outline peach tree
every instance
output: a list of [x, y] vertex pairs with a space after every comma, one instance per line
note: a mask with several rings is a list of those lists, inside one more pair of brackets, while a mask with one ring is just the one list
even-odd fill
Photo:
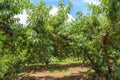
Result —
[[24, 60], [24, 55], [26, 51], [25, 52], [25, 47], [23, 47], [23, 44], [26, 43], [25, 40], [25, 36], [26, 32], [25, 34], [26, 29], [24, 28], [23, 27], [19, 22], [18, 24], [19, 18], [15, 18], [14, 16], [19, 14], [22, 13], [23, 9], [27, 8], [26, 3], [30, 3], [29, 2], [28, 0], [1, 0], [0, 3], [0, 79], [3, 80], [9, 79], [12, 80], [16, 78], [17, 78], [17, 73], [19, 73], [20, 72], [22, 67], [21, 64]]

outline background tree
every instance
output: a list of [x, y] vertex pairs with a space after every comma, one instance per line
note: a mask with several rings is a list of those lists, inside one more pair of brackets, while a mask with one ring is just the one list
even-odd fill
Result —
[[[31, 34], [29, 39], [31, 39], [28, 41], [32, 41], [29, 43], [33, 43], [28, 46], [31, 46], [30, 50], [32, 51], [28, 52], [32, 54], [29, 54], [29, 58], [32, 60], [33, 57], [33, 61], [37, 60], [37, 62], [42, 62], [46, 64], [48, 64], [52, 59], [54, 55], [54, 57], [56, 56], [58, 57], [57, 53], [58, 54], [60, 53], [62, 55], [61, 53], [64, 53], [61, 51], [65, 51], [67, 50], [63, 49], [64, 46], [62, 45], [67, 44], [65, 41], [66, 36], [65, 36], [61, 33], [60, 33], [62, 28], [64, 28], [65, 21], [68, 19], [68, 14], [70, 9], [69, 9], [71, 5], [71, 3], [69, 3], [68, 7], [66, 7], [64, 1], [62, 0], [60, 0], [58, 8], [58, 11], [56, 15], [52, 16], [49, 14], [51, 9], [53, 8], [51, 7], [52, 6], [48, 7], [47, 7], [44, 1], [39, 1], [41, 2], [37, 5], [36, 5], [32, 7], [34, 8], [30, 9], [29, 14], [30, 15], [29, 18], [28, 22], [29, 20], [28, 28], [29, 28], [31, 32], [30, 34]], [[35, 47], [37, 48], [32, 48]], [[33, 55], [35, 56], [32, 56]]]

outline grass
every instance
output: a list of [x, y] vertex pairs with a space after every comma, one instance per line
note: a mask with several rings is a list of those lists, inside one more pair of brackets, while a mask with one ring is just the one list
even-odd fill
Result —
[[[65, 72], [68, 71], [68, 69], [69, 67], [73, 66], [73, 67], [77, 65], [81, 65], [82, 61], [78, 61], [79, 60], [73, 59], [73, 58], [66, 58], [66, 59], [61, 61], [57, 59], [55, 59], [55, 61], [50, 63], [49, 65], [46, 65], [41, 63], [30, 63], [30, 64], [28, 64], [25, 67], [24, 71], [22, 73], [26, 73], [27, 72], [27, 73], [33, 73], [36, 72], [37, 70], [41, 70], [42, 72], [43, 70], [48, 70], [49, 73]], [[28, 69], [26, 70], [26, 69]], [[42, 70], [41, 69], [42, 69]]]
[[[53, 66], [60, 65], [64, 65], [77, 64], [81, 64], [82, 62], [83, 61], [79, 61], [72, 58], [68, 58], [66, 59], [61, 61], [57, 59], [56, 59], [52, 62], [47, 65], [47, 66]], [[34, 63], [36, 64], [31, 63], [26, 66], [32, 66], [37, 67], [38, 66], [45, 67], [46, 65], [41, 63]]]

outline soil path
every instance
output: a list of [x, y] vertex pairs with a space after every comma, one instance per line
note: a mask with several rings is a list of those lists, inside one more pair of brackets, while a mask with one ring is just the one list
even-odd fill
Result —
[[38, 67], [32, 67], [26, 68], [26, 71], [30, 71], [28, 70], [32, 71], [27, 73], [21, 74], [19, 76], [19, 80], [92, 80], [92, 79], [91, 77], [86, 75], [86, 74], [88, 71], [88, 66], [76, 65], [66, 65], [62, 66], [54, 66], [45, 68], [44, 66], [44, 68]]

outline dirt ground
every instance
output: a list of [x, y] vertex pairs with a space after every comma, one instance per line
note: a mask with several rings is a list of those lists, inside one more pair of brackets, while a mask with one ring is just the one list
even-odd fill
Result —
[[78, 65], [68, 65], [66, 66], [56, 66], [52, 67], [42, 68], [37, 67], [36, 69], [36, 67], [32, 67], [26, 68], [26, 71], [30, 71], [29, 70], [32, 72], [27, 72], [19, 75], [19, 79], [17, 80], [92, 80], [92, 77], [91, 77], [85, 74], [89, 71], [88, 68], [86, 66]]

